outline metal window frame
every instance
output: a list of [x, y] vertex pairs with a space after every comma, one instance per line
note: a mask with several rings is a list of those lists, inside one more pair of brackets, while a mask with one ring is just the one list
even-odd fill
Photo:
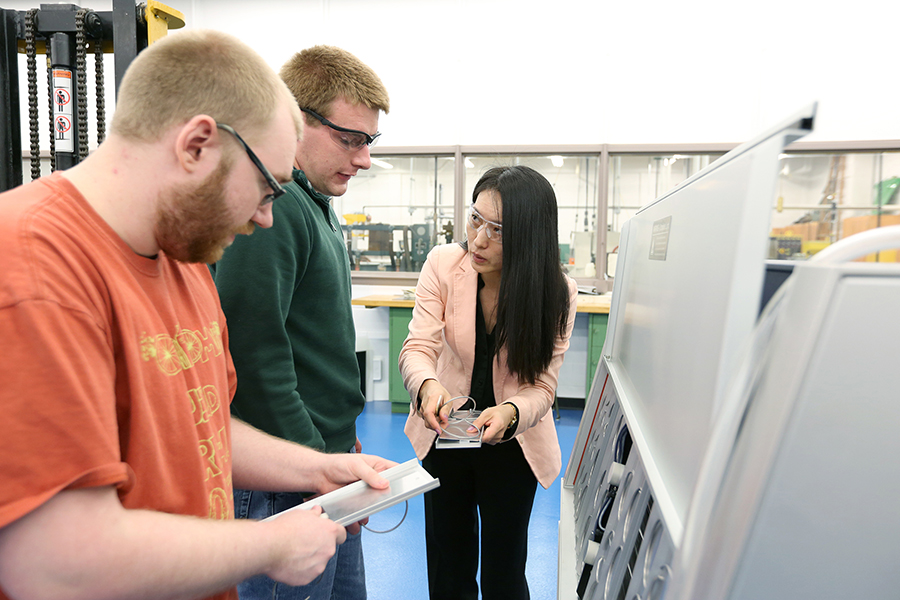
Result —
[[[371, 149], [371, 156], [455, 156], [454, 191], [454, 217], [457, 224], [462, 222], [464, 210], [467, 200], [464, 196], [465, 180], [464, 158], [471, 156], [502, 155], [524, 156], [545, 155], [581, 155], [598, 156], [599, 168], [596, 198], [597, 220], [596, 251], [597, 263], [597, 276], [592, 279], [578, 278], [578, 284], [595, 286], [599, 292], [612, 291], [613, 279], [604, 277], [607, 267], [606, 251], [609, 197], [609, 172], [610, 158], [618, 155], [697, 154], [726, 153], [740, 145], [739, 143], [665, 143], [661, 144], [600, 144], [482, 145], [388, 146], [376, 146]], [[786, 149], [786, 153], [867, 153], [900, 151], [900, 139], [881, 140], [803, 141], [793, 142]], [[418, 272], [352, 272], [352, 283], [358, 285], [389, 285], [409, 287], [418, 281]]]

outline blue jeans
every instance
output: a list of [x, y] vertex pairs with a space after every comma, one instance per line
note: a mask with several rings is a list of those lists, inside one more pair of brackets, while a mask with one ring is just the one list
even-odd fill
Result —
[[[336, 553], [328, 563], [323, 573], [311, 583], [304, 586], [294, 587], [277, 582], [264, 575], [259, 575], [246, 580], [238, 585], [239, 600], [366, 600], [365, 574], [360, 533], [355, 535], [348, 534], [345, 543], [337, 546]], [[234, 489], [235, 518], [262, 519], [293, 507], [302, 502], [302, 495], [297, 493], [274, 493]]]

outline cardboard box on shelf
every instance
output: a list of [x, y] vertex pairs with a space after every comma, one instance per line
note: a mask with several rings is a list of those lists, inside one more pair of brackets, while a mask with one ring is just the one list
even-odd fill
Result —
[[770, 235], [774, 237], [787, 236], [796, 236], [801, 238], [801, 240], [806, 242], [820, 240], [830, 240], [830, 223], [815, 221], [810, 222], [794, 224], [785, 227], [773, 228]]
[[[842, 238], [846, 238], [855, 234], [875, 228], [900, 224], [900, 215], [886, 215], [865, 215], [845, 218], [842, 222]], [[858, 260], [862, 262], [900, 262], [897, 250], [886, 250], [877, 254], [872, 254]]]

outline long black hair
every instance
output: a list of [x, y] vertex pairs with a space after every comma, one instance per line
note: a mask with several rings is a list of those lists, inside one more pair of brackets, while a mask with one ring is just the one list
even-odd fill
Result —
[[496, 324], [496, 353], [505, 345], [507, 350], [507, 367], [523, 383], [534, 384], [538, 376], [549, 366], [557, 338], [565, 335], [569, 309], [568, 287], [559, 261], [557, 200], [551, 184], [538, 172], [526, 166], [505, 166], [490, 169], [477, 181], [472, 198], [473, 205], [482, 191], [493, 190], [499, 194], [502, 205], [502, 264]]

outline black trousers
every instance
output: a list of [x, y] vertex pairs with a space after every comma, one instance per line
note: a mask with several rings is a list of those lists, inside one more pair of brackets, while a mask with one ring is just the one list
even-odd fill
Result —
[[528, 528], [537, 482], [524, 457], [519, 443], [513, 440], [496, 445], [485, 445], [477, 449], [432, 449], [423, 461], [423, 466], [431, 475], [440, 479], [440, 487], [425, 494], [425, 524], [429, 590], [431, 600], [478, 600], [478, 584], [476, 580], [479, 558], [479, 519], [480, 515], [481, 587], [483, 600], [526, 600], [530, 597], [525, 574]]

